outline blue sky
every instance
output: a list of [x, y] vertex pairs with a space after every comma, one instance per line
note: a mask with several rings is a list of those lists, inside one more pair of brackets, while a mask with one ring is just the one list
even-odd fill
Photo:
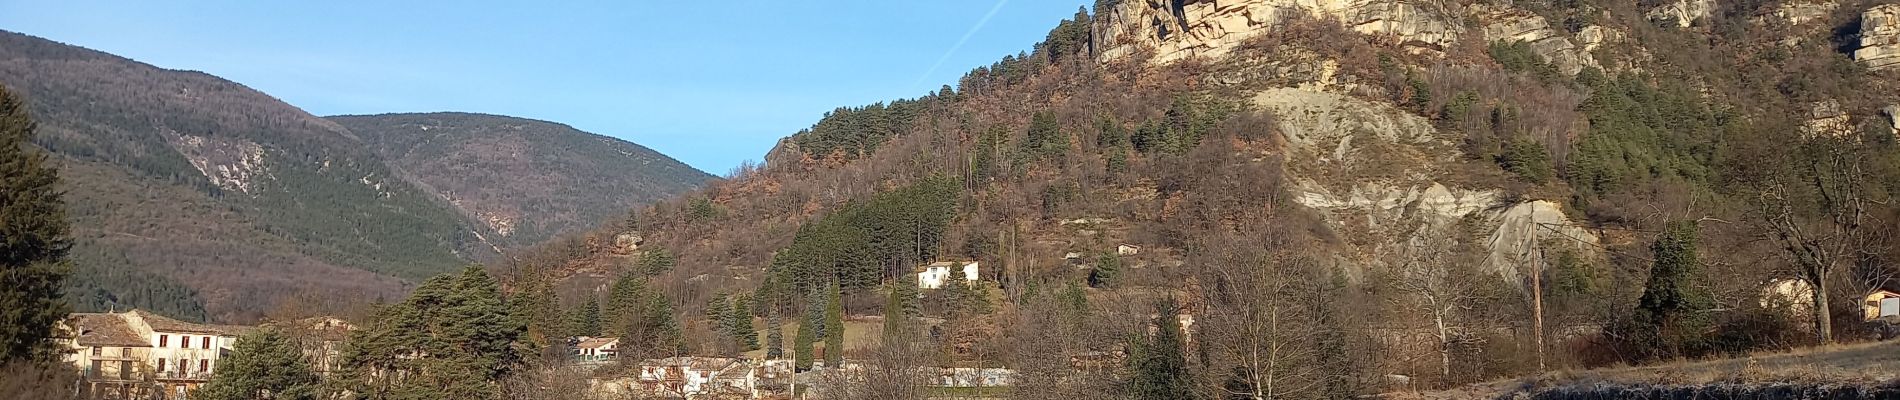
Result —
[[205, 71], [256, 88], [318, 115], [445, 111], [479, 112], [549, 120], [643, 144], [711, 173], [723, 174], [744, 160], [758, 160], [780, 138], [810, 125], [832, 108], [917, 96], [954, 81], [966, 71], [1032, 47], [1060, 20], [1071, 17], [1088, 0], [704, 1], [332, 1], [0, 0], [0, 28], [113, 53], [165, 68]]

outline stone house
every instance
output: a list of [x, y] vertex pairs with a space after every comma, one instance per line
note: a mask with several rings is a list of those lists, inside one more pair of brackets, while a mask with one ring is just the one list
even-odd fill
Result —
[[959, 272], [964, 283], [974, 282], [980, 279], [980, 266], [978, 261], [968, 261], [956, 262], [945, 261], [932, 263], [921, 268], [917, 275], [917, 284], [920, 289], [940, 289], [948, 282], [956, 278]]
[[645, 360], [639, 363], [638, 392], [653, 396], [690, 398], [743, 396], [752, 397], [757, 395], [757, 371], [746, 360], [738, 358], [698, 357], [685, 356]]
[[68, 343], [76, 351], [67, 356], [67, 360], [83, 371], [88, 378], [89, 384], [108, 391], [129, 388], [131, 383], [149, 378], [156, 381], [166, 395], [181, 399], [212, 377], [219, 359], [228, 353], [236, 339], [248, 327], [210, 325], [184, 322], [140, 310], [117, 313], [79, 313], [69, 316], [66, 329], [76, 334]]

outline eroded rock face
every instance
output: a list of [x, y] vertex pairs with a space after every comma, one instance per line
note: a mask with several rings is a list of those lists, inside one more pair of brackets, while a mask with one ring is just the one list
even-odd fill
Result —
[[166, 136], [170, 145], [213, 184], [225, 190], [248, 193], [257, 188], [261, 180], [270, 176], [264, 161], [264, 149], [258, 144], [235, 138], [186, 135], [168, 131]]
[[1296, 19], [1306, 17], [1336, 20], [1361, 33], [1394, 35], [1401, 42], [1440, 47], [1450, 44], [1463, 31], [1454, 11], [1444, 8], [1441, 3], [1427, 0], [1249, 0], [1227, 1], [1201, 0], [1125, 0], [1108, 10], [1099, 10], [1093, 28], [1095, 54], [1100, 61], [1124, 58], [1145, 46], [1156, 50], [1152, 62], [1162, 63], [1193, 57], [1217, 58], [1225, 55], [1249, 38]]
[[[1588, 51], [1583, 51], [1563, 32], [1552, 28], [1546, 19], [1534, 13], [1521, 9], [1496, 7], [1486, 7], [1479, 12], [1480, 20], [1493, 21], [1484, 27], [1485, 40], [1489, 42], [1500, 42], [1523, 41], [1535, 52], [1566, 75], [1574, 75], [1586, 66], [1598, 66], [1596, 62]], [[1599, 44], [1604, 38], [1600, 27], [1596, 38]]]
[[1900, 105], [1891, 105], [1882, 109], [1882, 112], [1888, 117], [1890, 129], [1896, 137], [1900, 137]]
[[1445, 183], [1449, 173], [1442, 168], [1460, 157], [1454, 147], [1423, 118], [1383, 104], [1337, 94], [1280, 87], [1258, 93], [1252, 103], [1279, 116], [1281, 131], [1287, 140], [1288, 173], [1295, 201], [1322, 214], [1352, 245], [1341, 258], [1360, 268], [1384, 265], [1445, 234], [1462, 219], [1479, 217], [1491, 244], [1486, 267], [1507, 283], [1522, 284], [1525, 266], [1532, 264], [1538, 244], [1552, 240], [1576, 245], [1588, 255], [1598, 237], [1568, 220], [1558, 203], [1538, 200], [1513, 202], [1496, 189], [1464, 187]]
[[1855, 60], [1865, 63], [1870, 69], [1879, 70], [1894, 68], [1900, 65], [1900, 4], [1887, 4], [1870, 9], [1862, 14], [1860, 37], [1860, 48], [1854, 52]]
[[1715, 8], [1715, 0], [1678, 0], [1671, 3], [1663, 5], [1649, 11], [1646, 15], [1649, 19], [1657, 21], [1671, 21], [1679, 27], [1686, 28], [1692, 26], [1698, 21], [1703, 20], [1711, 16]]

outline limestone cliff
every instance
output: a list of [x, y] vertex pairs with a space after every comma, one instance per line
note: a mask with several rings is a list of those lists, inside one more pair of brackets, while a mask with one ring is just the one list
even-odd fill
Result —
[[1200, 1], [1128, 0], [1099, 12], [1092, 28], [1094, 56], [1103, 61], [1125, 58], [1142, 49], [1153, 49], [1152, 63], [1160, 64], [1190, 58], [1219, 59], [1255, 36], [1269, 32], [1295, 19], [1308, 18], [1333, 21], [1358, 32], [1387, 38], [1415, 52], [1433, 52], [1447, 47], [1465, 35], [1467, 22], [1476, 22], [1484, 41], [1522, 41], [1567, 75], [1598, 63], [1578, 42], [1588, 40], [1599, 43], [1608, 37], [1600, 30], [1587, 37], [1554, 29], [1546, 18], [1519, 8], [1487, 5], [1463, 6], [1456, 2], [1436, 0], [1256, 0]]
[[1593, 233], [1572, 223], [1557, 202], [1538, 200], [1511, 200], [1498, 188], [1468, 186], [1457, 176], [1460, 172], [1450, 167], [1460, 156], [1452, 142], [1423, 118], [1388, 105], [1337, 94], [1290, 88], [1264, 90], [1253, 97], [1252, 103], [1277, 115], [1287, 145], [1288, 172], [1296, 202], [1320, 212], [1334, 230], [1352, 239], [1341, 257], [1354, 273], [1368, 266], [1387, 265], [1407, 256], [1434, 237], [1443, 236], [1457, 221], [1474, 217], [1485, 230], [1491, 249], [1485, 267], [1507, 282], [1519, 283], [1539, 243], [1554, 240], [1575, 245], [1588, 252], [1598, 239]]
[[1103, 60], [1123, 58], [1144, 47], [1155, 49], [1153, 62], [1162, 63], [1193, 57], [1217, 58], [1226, 54], [1249, 38], [1294, 19], [1307, 17], [1333, 20], [1361, 33], [1392, 36], [1402, 43], [1437, 48], [1450, 44], [1463, 32], [1454, 3], [1434, 0], [1250, 0], [1228, 1], [1200, 0], [1125, 0], [1106, 10], [1099, 10], [1093, 28], [1093, 46], [1097, 58]]
[[1879, 70], [1900, 67], [1900, 4], [1888, 4], [1871, 8], [1862, 15], [1860, 35], [1860, 48], [1854, 51], [1855, 60], [1865, 63], [1870, 69]]

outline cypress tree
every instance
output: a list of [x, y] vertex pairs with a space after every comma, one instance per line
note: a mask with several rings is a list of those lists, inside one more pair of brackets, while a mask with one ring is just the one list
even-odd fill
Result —
[[266, 327], [239, 338], [230, 354], [221, 360], [218, 373], [191, 397], [195, 400], [305, 399], [316, 399], [324, 397], [321, 392], [321, 380], [304, 360], [301, 347], [276, 328]]
[[910, 326], [910, 318], [921, 315], [917, 300], [917, 288], [914, 281], [899, 279], [893, 282], [883, 311], [884, 317], [883, 334], [888, 339], [905, 338], [911, 335]]
[[825, 352], [826, 366], [835, 368], [841, 365], [844, 351], [844, 342], [845, 330], [843, 324], [843, 309], [841, 299], [841, 288], [834, 284], [831, 289], [826, 291], [824, 317], [824, 335], [826, 348]]
[[54, 326], [69, 313], [69, 306], [62, 300], [64, 281], [71, 269], [65, 261], [70, 242], [58, 174], [45, 155], [27, 148], [36, 127], [28, 114], [27, 105], [0, 87], [0, 364], [18, 360], [57, 362], [66, 351], [64, 346], [48, 339], [55, 335]]
[[784, 357], [783, 322], [777, 311], [771, 311], [767, 320], [768, 326], [766, 349], [766, 359], [779, 359]]
[[809, 370], [813, 364], [814, 348], [814, 343], [821, 334], [819, 330], [823, 327], [822, 318], [821, 298], [814, 293], [806, 297], [808, 305], [804, 315], [800, 320], [794, 342], [794, 355], [797, 370]]

